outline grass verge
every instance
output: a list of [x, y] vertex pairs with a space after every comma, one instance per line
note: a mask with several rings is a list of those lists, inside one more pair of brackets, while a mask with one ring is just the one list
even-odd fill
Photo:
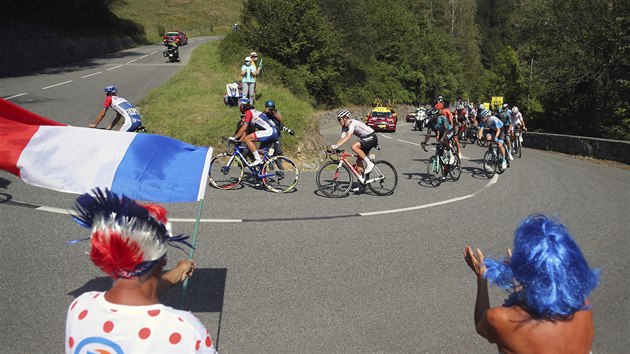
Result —
[[[225, 66], [219, 59], [219, 41], [214, 41], [197, 47], [193, 52], [190, 62], [164, 85], [154, 90], [139, 103], [143, 116], [143, 122], [150, 132], [168, 136], [197, 145], [212, 146], [218, 151], [223, 150], [222, 139], [233, 135], [236, 124], [240, 119], [240, 111], [234, 107], [227, 107], [223, 102], [223, 95], [226, 90], [225, 85], [240, 76], [240, 63], [236, 63], [232, 66]], [[301, 163], [317, 161], [317, 152], [323, 147], [323, 141], [319, 132], [319, 125], [312, 108], [308, 103], [296, 97], [284, 87], [265, 83], [264, 78], [259, 80], [257, 87], [258, 97], [257, 106], [262, 108], [266, 100], [273, 99], [285, 120], [286, 125], [297, 132], [294, 136], [283, 134], [284, 154]]]

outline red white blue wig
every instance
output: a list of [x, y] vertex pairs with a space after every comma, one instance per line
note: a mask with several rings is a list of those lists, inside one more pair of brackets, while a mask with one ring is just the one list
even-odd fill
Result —
[[[169, 245], [184, 250], [180, 245], [192, 246], [187, 242], [188, 236], [183, 235], [171, 236], [171, 224], [167, 221], [167, 210], [158, 204], [140, 204], [124, 195], [120, 196], [109, 190], [93, 189], [93, 195], [87, 193], [78, 197], [75, 204], [76, 215], [72, 218], [80, 225], [91, 229], [91, 248], [90, 257], [94, 264], [111, 277], [115, 279], [136, 277], [146, 273], [162, 260], [165, 256]], [[76, 240], [69, 243], [75, 243], [81, 240]]]

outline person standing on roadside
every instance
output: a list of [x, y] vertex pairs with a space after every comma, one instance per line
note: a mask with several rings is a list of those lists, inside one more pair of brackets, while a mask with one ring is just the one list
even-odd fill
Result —
[[254, 103], [255, 94], [255, 90], [257, 70], [255, 66], [256, 65], [252, 65], [252, 60], [249, 56], [245, 58], [244, 63], [241, 68], [242, 84], [242, 88], [243, 98], [249, 98], [252, 104]]
[[[522, 221], [514, 233], [513, 250], [508, 249], [507, 257], [499, 260], [485, 259], [482, 252], [467, 245], [464, 251], [465, 261], [474, 273], [477, 281], [476, 301], [474, 309], [474, 321], [476, 332], [490, 342], [496, 344], [500, 353], [591, 353], [594, 335], [593, 310], [589, 297], [597, 285], [601, 271], [591, 269], [579, 247], [565, 226], [558, 221], [541, 214], [534, 214]], [[490, 307], [488, 282], [510, 292], [502, 306]]]
[[192, 276], [195, 266], [191, 259], [181, 259], [173, 269], [166, 271], [168, 245], [179, 248], [192, 246], [187, 240], [189, 236], [181, 235], [173, 236], [166, 209], [156, 204], [140, 204], [124, 195], [120, 196], [109, 190], [94, 189], [92, 194], [83, 194], [77, 198], [74, 219], [79, 225], [90, 229], [90, 257], [93, 263], [114, 280], [111, 288], [105, 292], [93, 291], [84, 293], [72, 302], [67, 312], [65, 336], [65, 353], [197, 353], [216, 354], [215, 347], [207, 329], [191, 312], [174, 309], [160, 303], [159, 296], [175, 285]]

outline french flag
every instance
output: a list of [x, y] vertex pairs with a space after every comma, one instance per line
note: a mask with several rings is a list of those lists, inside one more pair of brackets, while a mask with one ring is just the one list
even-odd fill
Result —
[[38, 115], [0, 98], [0, 168], [18, 176], [27, 184], [59, 191], [80, 194], [88, 192], [97, 187], [107, 188], [136, 200], [156, 202], [192, 202], [200, 200], [204, 197], [212, 148], [195, 146], [164, 136], [140, 133], [131, 133], [67, 126]]

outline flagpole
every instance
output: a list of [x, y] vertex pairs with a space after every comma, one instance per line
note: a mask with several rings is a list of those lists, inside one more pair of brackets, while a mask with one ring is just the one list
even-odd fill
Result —
[[[194, 254], [199, 225], [200, 223], [201, 214], [203, 206], [203, 199], [201, 199], [199, 203], [197, 216], [195, 224], [191, 243], [193, 247], [189, 253], [189, 259], [194, 260]], [[183, 305], [185, 297], [188, 284], [189, 277], [186, 277], [183, 282], [182, 289], [183, 287], [180, 303], [180, 309], [183, 309]]]
[[[204, 199], [207, 183], [206, 176], [208, 175], [213, 149], [210, 147], [208, 147], [208, 151], [206, 155], [206, 159], [202, 173], [201, 178], [199, 195], [198, 193], [199, 203], [198, 210], [196, 219], [191, 243], [192, 247], [189, 253], [189, 259], [193, 260], [196, 246], [196, 241], [201, 217]], [[183, 282], [182, 289], [182, 295], [180, 300], [180, 304], [179, 308], [183, 310], [183, 305], [185, 297], [188, 284], [189, 277], [186, 277]]]

